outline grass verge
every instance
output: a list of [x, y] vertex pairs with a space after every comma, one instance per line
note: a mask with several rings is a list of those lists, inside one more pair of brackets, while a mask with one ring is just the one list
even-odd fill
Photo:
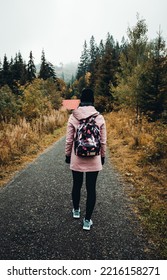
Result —
[[163, 259], [167, 258], [167, 239], [166, 235], [167, 231], [167, 182], [166, 178], [167, 170], [167, 127], [160, 122], [150, 123], [145, 119], [143, 117], [142, 122], [137, 124], [134, 120], [135, 116], [133, 112], [124, 110], [117, 112], [113, 112], [105, 116], [108, 134], [108, 145], [111, 152], [111, 159], [126, 181], [128, 182], [126, 190], [132, 202], [133, 210], [137, 215], [150, 238], [150, 242], [153, 242], [156, 249]]
[[30, 162], [50, 145], [56, 141], [65, 134], [66, 128], [66, 122], [68, 117], [68, 113], [64, 111], [55, 111], [53, 110], [50, 115], [42, 116], [38, 119], [36, 119], [32, 122], [28, 122], [24, 119], [19, 119], [17, 123], [9, 122], [11, 123], [1, 123], [0, 132], [0, 188], [7, 183], [15, 173], [17, 171], [21, 170], [26, 164]]
[[27, 164], [31, 162], [44, 151], [47, 147], [51, 145], [58, 140], [64, 135], [65, 135], [66, 129], [66, 125], [62, 126], [64, 127], [58, 128], [51, 134], [44, 135], [42, 139], [37, 143], [39, 144], [32, 144], [29, 150], [30, 151], [28, 151], [20, 156], [8, 162], [7, 164], [3, 165], [0, 166], [0, 187], [3, 187], [15, 174], [17, 172], [24, 168]]

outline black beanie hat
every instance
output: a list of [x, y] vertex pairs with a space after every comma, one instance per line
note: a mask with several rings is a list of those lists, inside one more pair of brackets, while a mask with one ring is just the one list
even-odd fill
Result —
[[81, 103], [92, 103], [93, 105], [94, 101], [94, 95], [93, 91], [89, 88], [84, 88], [82, 91], [80, 101], [81, 99]]

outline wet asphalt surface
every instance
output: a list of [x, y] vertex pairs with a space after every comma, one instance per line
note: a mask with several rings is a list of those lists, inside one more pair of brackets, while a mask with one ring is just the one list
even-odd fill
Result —
[[119, 175], [112, 166], [111, 162], [108, 157], [103, 169], [99, 174], [97, 182], [97, 200], [95, 209], [92, 218], [94, 224], [90, 231], [83, 231], [82, 226], [82, 221], [85, 211], [86, 192], [84, 183], [82, 190], [81, 203], [81, 219], [73, 219], [71, 214], [72, 206], [71, 195], [72, 177], [69, 165], [64, 162], [64, 152], [65, 138], [62, 138], [42, 154], [32, 163], [14, 177], [5, 187], [0, 190], [0, 260], [50, 260], [54, 259], [63, 260], [130, 260], [159, 259], [159, 257], [151, 246], [131, 208], [131, 201], [125, 193], [125, 184]]

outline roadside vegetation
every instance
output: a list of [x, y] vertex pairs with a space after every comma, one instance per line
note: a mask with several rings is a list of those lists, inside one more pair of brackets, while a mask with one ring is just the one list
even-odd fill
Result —
[[0, 141], [0, 186], [4, 185], [11, 177], [15, 172], [23, 168], [23, 165], [31, 161], [41, 152], [46, 148], [57, 140], [64, 135], [65, 131], [65, 124], [67, 120], [67, 111], [57, 111], [53, 110], [49, 115], [43, 115], [29, 123], [24, 117], [19, 119], [16, 124], [1, 122]]
[[166, 178], [167, 170], [167, 127], [159, 121], [155, 122], [150, 122], [145, 118], [143, 117], [142, 122], [137, 124], [134, 120], [136, 115], [128, 109], [125, 109], [118, 112], [113, 112], [105, 115], [107, 125], [108, 137], [108, 146], [110, 150], [112, 164], [119, 170], [127, 184], [125, 189], [130, 199], [133, 210], [137, 215], [150, 238], [149, 240], [161, 255], [163, 259], [167, 257], [167, 240], [166, 236], [167, 228], [167, 182]]
[[2, 69], [0, 69], [0, 153], [0, 185], [4, 185], [15, 172], [16, 171], [23, 167], [24, 164], [30, 161], [40, 152], [49, 145], [56, 141], [60, 136], [64, 134], [64, 126], [67, 120], [67, 112], [62, 110], [61, 111], [62, 101], [62, 97], [66, 89], [66, 85], [63, 80], [57, 78], [52, 65], [46, 61], [44, 52], [43, 50], [41, 60], [41, 66], [39, 74], [36, 73], [36, 69], [33, 60], [32, 51], [30, 54], [30, 60], [27, 65], [23, 61], [22, 57], [20, 53], [16, 55], [16, 58], [9, 63], [7, 58], [5, 55]]

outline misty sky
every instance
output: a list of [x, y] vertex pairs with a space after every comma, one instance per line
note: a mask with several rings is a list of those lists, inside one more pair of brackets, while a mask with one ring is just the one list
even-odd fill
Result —
[[47, 60], [54, 64], [73, 62], [79, 61], [85, 39], [89, 46], [90, 36], [94, 35], [96, 41], [98, 44], [102, 38], [105, 41], [108, 31], [113, 36], [115, 40], [121, 41], [122, 37], [127, 37], [127, 28], [135, 25], [137, 21], [136, 14], [139, 13], [141, 19], [145, 19], [148, 27], [148, 36], [151, 40], [155, 38], [160, 26], [161, 28], [163, 37], [167, 42], [167, 0], [0, 0], [0, 58], [2, 63], [5, 52], [10, 61], [11, 56], [14, 57], [19, 50], [24, 58], [27, 62], [31, 49], [36, 63], [40, 63], [42, 49], [44, 49]]

